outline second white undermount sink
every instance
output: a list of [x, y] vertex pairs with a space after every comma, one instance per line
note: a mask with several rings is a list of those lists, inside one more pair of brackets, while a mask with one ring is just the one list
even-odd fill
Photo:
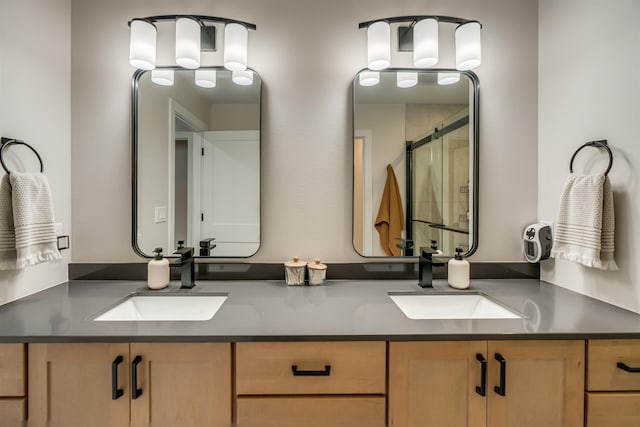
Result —
[[227, 295], [197, 294], [161, 294], [157, 295], [139, 294], [134, 294], [124, 300], [93, 319], [95, 321], [205, 321], [211, 319], [227, 299]]
[[405, 315], [411, 319], [519, 319], [523, 317], [513, 311], [508, 309], [479, 293], [436, 293], [426, 294], [422, 293], [400, 294], [389, 293], [389, 296]]

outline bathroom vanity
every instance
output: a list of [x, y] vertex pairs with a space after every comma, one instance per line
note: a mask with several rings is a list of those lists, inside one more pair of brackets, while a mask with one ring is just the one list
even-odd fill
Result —
[[[637, 426], [640, 395], [640, 375], [634, 371], [640, 366], [640, 317], [636, 314], [536, 280], [473, 280], [472, 288], [521, 317], [497, 319], [409, 319], [390, 297], [390, 293], [423, 294], [414, 281], [330, 281], [319, 287], [286, 287], [282, 281], [203, 281], [187, 292], [190, 296], [223, 294], [228, 297], [209, 321], [98, 321], [92, 320], [133, 294], [144, 290], [144, 281], [70, 281], [0, 308], [0, 321], [4, 325], [0, 342], [0, 401], [3, 426], [21, 425], [28, 413], [29, 426], [206, 426], [298, 426], [401, 426], [422, 425], [471, 426]], [[173, 282], [167, 291], [154, 291], [155, 296], [177, 294], [178, 284]], [[435, 281], [436, 290], [446, 290], [445, 282]]]

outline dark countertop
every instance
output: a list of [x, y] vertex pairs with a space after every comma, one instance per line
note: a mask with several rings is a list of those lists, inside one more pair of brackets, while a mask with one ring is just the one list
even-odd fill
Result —
[[[146, 283], [141, 281], [105, 280], [70, 281], [14, 302], [0, 306], [0, 342], [41, 342], [184, 341], [201, 342], [205, 341], [340, 340], [430, 340], [640, 338], [640, 315], [596, 300], [547, 283], [528, 279], [472, 280], [471, 288], [481, 291], [503, 304], [525, 315], [525, 319], [493, 320], [412, 320], [406, 317], [387, 295], [389, 291], [423, 292], [414, 281], [369, 281], [331, 280], [321, 286], [288, 287], [281, 281], [201, 281], [190, 293], [226, 292], [229, 297], [210, 321], [187, 321], [95, 322], [92, 318], [134, 292], [146, 292]], [[444, 281], [434, 281], [436, 289], [449, 289]], [[179, 284], [172, 281], [169, 290], [176, 291]], [[156, 294], [166, 291], [148, 291]]]

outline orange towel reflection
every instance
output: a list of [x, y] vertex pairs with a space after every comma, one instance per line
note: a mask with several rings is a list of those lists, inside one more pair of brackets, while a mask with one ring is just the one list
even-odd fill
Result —
[[375, 222], [375, 227], [379, 234], [380, 238], [380, 242], [386, 254], [390, 256], [401, 256], [402, 252], [396, 245], [400, 241], [395, 239], [401, 238], [401, 233], [405, 226], [402, 200], [400, 194], [396, 177], [391, 164], [387, 165], [387, 177], [378, 213]]

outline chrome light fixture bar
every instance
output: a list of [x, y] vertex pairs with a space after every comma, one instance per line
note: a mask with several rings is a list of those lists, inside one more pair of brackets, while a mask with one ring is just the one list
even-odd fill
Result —
[[359, 23], [359, 29], [367, 28], [367, 47], [368, 69], [373, 70], [382, 70], [387, 68], [391, 65], [390, 56], [390, 25], [397, 23], [410, 23], [409, 27], [398, 27], [399, 51], [413, 51], [413, 63], [416, 68], [428, 68], [437, 64], [439, 60], [438, 32], [440, 23], [458, 24], [455, 31], [456, 68], [462, 71], [474, 69], [481, 64], [481, 24], [477, 21], [448, 16], [430, 15], [413, 15], [378, 19]]
[[209, 23], [225, 24], [224, 56], [225, 68], [236, 71], [241, 71], [247, 69], [247, 52], [248, 30], [256, 30], [256, 24], [225, 18], [202, 15], [160, 15], [141, 18], [135, 18], [129, 21], [130, 33], [130, 65], [143, 70], [154, 70], [156, 65], [157, 22], [172, 21], [176, 22], [176, 64], [188, 69], [198, 69], [200, 65], [200, 56], [201, 50], [216, 50], [215, 41], [215, 27], [205, 25]]

